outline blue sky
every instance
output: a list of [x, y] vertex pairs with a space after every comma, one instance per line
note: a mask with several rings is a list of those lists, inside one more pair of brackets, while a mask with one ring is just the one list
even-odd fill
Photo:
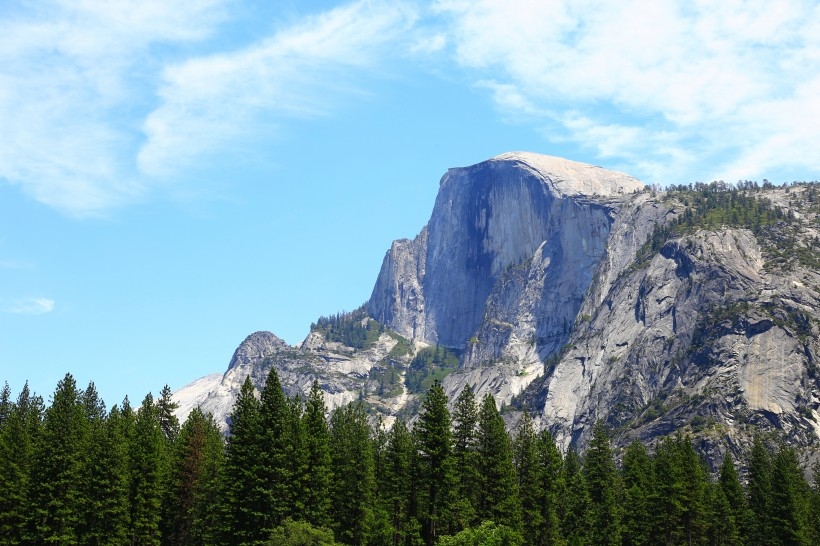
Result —
[[129, 394], [133, 402], [167, 383], [175, 389], [200, 376], [225, 369], [235, 347], [252, 331], [269, 330], [295, 345], [318, 316], [356, 307], [368, 298], [386, 250], [394, 238], [413, 237], [429, 218], [440, 178], [447, 168], [472, 164], [506, 151], [523, 150], [562, 156], [628, 172], [651, 184], [746, 179], [781, 181], [818, 179], [820, 158], [820, 6], [808, 1], [478, 1], [247, 2], [240, 0], [46, 0], [36, 3], [6, 0], [0, 6], [0, 376], [17, 393], [25, 381], [46, 398], [67, 370], [83, 384], [93, 379], [109, 405]]

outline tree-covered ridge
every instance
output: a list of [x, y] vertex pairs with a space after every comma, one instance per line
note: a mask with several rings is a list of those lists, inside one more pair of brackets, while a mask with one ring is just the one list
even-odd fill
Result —
[[221, 437], [212, 419], [195, 408], [181, 427], [174, 417], [170, 389], [164, 388], [156, 400], [149, 393], [136, 410], [126, 401], [108, 410], [92, 385], [79, 390], [71, 374], [60, 381], [48, 407], [25, 387], [14, 401], [7, 385], [0, 396], [0, 542], [8, 544], [269, 545], [439, 545], [708, 544], [820, 544], [820, 479], [808, 484], [794, 451], [787, 446], [768, 446], [757, 437], [748, 458], [745, 485], [741, 483], [734, 461], [727, 455], [717, 476], [712, 477], [689, 439], [679, 434], [662, 439], [652, 452], [639, 442], [615, 452], [603, 424], [596, 424], [586, 453], [561, 452], [548, 431], [537, 432], [532, 419], [525, 413], [511, 436], [491, 395], [477, 402], [470, 388], [464, 389], [452, 406], [436, 380], [425, 395], [419, 419], [412, 428], [400, 419], [388, 430], [372, 424], [359, 403], [346, 406], [327, 416], [322, 392], [316, 382], [307, 399], [285, 397], [274, 368], [260, 397], [247, 380], [234, 407], [227, 442]]
[[[796, 263], [815, 268], [820, 267], [820, 241], [815, 238], [806, 239], [801, 228], [807, 224], [818, 225], [820, 209], [820, 184], [813, 182], [794, 183], [785, 187], [774, 186], [766, 180], [762, 185], [749, 181], [741, 181], [734, 185], [719, 181], [707, 184], [702, 182], [686, 185], [669, 186], [665, 190], [663, 200], [682, 209], [673, 219], [665, 223], [656, 225], [649, 239], [638, 252], [637, 264], [645, 263], [661, 249], [667, 241], [704, 229], [716, 229], [722, 227], [746, 228], [752, 231], [762, 246], [770, 267], [791, 267]], [[772, 199], [781, 193], [790, 193], [783, 206], [774, 203]]]
[[423, 393], [428, 391], [434, 381], [441, 381], [448, 375], [458, 369], [459, 365], [458, 354], [452, 350], [437, 345], [433, 347], [424, 348], [418, 351], [410, 363], [405, 378], [405, 385], [410, 393]]
[[349, 347], [360, 350], [369, 348], [379, 337], [384, 331], [384, 326], [368, 316], [364, 306], [350, 312], [341, 312], [334, 315], [320, 317], [316, 322], [311, 324], [311, 331], [321, 333], [328, 341], [341, 343]]

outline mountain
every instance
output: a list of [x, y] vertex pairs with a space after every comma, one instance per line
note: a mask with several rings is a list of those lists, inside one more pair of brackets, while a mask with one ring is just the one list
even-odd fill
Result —
[[820, 437], [817, 361], [820, 281], [820, 195], [815, 184], [695, 184], [658, 191], [623, 173], [558, 158], [521, 152], [504, 154], [470, 167], [451, 169], [444, 175], [430, 220], [414, 240], [396, 240], [386, 254], [369, 301], [357, 311], [319, 319], [301, 346], [290, 347], [270, 333], [253, 333], [239, 346], [225, 374], [205, 377], [176, 392], [181, 416], [198, 404], [224, 424], [240, 384], [248, 374], [259, 389], [270, 366], [276, 366], [288, 392], [305, 394], [315, 378], [321, 383], [330, 409], [359, 398], [389, 425], [397, 414], [412, 418], [427, 385], [439, 377], [452, 400], [469, 383], [480, 396], [490, 391], [505, 408], [509, 425], [527, 408], [541, 428], [549, 428], [563, 447], [586, 444], [593, 421], [604, 419], [622, 445], [635, 437], [647, 441], [683, 428], [694, 434], [704, 451], [717, 458], [725, 447], [742, 452], [755, 431], [765, 429], [802, 446], [815, 445]]

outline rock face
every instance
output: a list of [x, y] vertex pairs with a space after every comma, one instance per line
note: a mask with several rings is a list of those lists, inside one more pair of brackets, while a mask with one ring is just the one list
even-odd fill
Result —
[[[605, 419], [621, 444], [637, 437], [646, 440], [686, 427], [716, 460], [727, 440], [732, 449], [741, 450], [756, 429], [769, 429], [803, 446], [816, 443], [820, 434], [818, 353], [820, 234], [813, 186], [758, 191], [750, 186], [738, 193], [747, 211], [726, 209], [718, 222], [694, 205], [694, 199], [729, 191], [725, 186], [703, 186], [697, 191], [650, 192], [641, 182], [624, 174], [558, 158], [512, 152], [467, 168], [451, 169], [444, 175], [430, 220], [414, 240], [396, 240], [387, 253], [368, 304], [342, 321], [366, 334], [366, 343], [348, 341], [325, 322], [315, 326], [300, 347], [290, 347], [270, 333], [254, 333], [239, 346], [225, 374], [206, 377], [177, 392], [181, 417], [198, 404], [225, 423], [241, 383], [248, 375], [260, 390], [272, 365], [290, 394], [307, 393], [314, 379], [323, 387], [329, 409], [360, 399], [389, 425], [398, 414], [412, 420], [423, 394], [408, 380], [411, 370], [416, 380], [434, 347], [459, 356], [457, 369], [447, 369], [443, 384], [452, 401], [466, 384], [508, 406], [505, 417], [511, 425], [525, 408], [565, 446], [584, 445], [594, 420]], [[703, 215], [703, 222], [675, 232], [671, 228], [696, 213]]]

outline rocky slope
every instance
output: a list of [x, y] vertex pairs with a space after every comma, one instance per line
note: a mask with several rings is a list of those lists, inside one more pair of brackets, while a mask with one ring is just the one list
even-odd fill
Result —
[[333, 321], [318, 322], [300, 347], [290, 347], [270, 333], [253, 333], [237, 350], [225, 375], [205, 377], [176, 393], [182, 415], [198, 404], [224, 423], [242, 380], [249, 375], [260, 389], [270, 366], [275, 366], [290, 393], [307, 392], [314, 378], [320, 382], [330, 409], [359, 398], [388, 424], [397, 414], [413, 417], [426, 384], [439, 376], [452, 399], [468, 383], [481, 395], [490, 392], [510, 409], [505, 415], [511, 424], [525, 407], [566, 446], [584, 444], [592, 421], [606, 419], [622, 444], [637, 436], [647, 441], [683, 427], [694, 433], [714, 457], [726, 443], [740, 451], [755, 430], [766, 429], [804, 446], [814, 446], [820, 433], [817, 355], [820, 244], [814, 186], [734, 190], [721, 183], [656, 193], [625, 174], [562, 159], [525, 153], [510, 153], [467, 168], [451, 169], [444, 175], [431, 219], [414, 240], [396, 240], [386, 255], [369, 302], [359, 311]]

